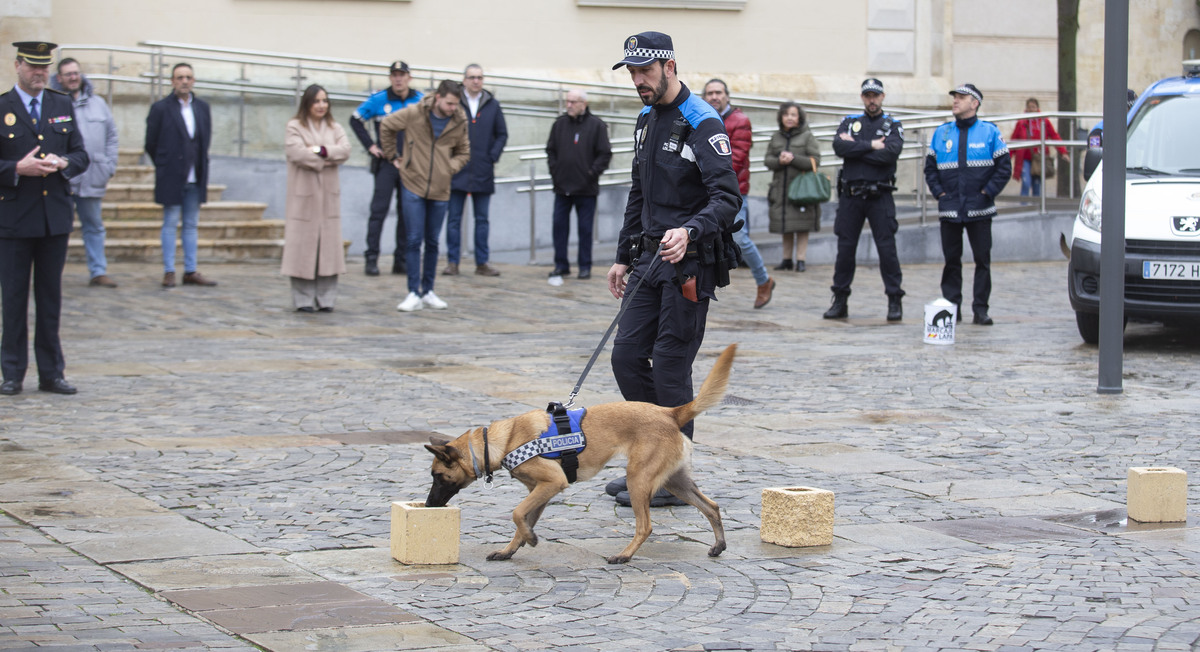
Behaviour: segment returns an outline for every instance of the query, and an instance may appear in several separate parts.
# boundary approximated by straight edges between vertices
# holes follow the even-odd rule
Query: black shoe
[[[368,257],[365,262],[365,274],[368,276],[379,276],[380,274],[376,259],[372,257]]]
[[[68,395],[77,394],[77,389],[62,378],[61,377],[51,380],[44,380],[39,382],[39,390],[41,391]]]
[[[888,297],[888,304],[887,321],[900,321],[902,318],[902,305],[901,296],[895,295]]]
[[[552,277],[557,276],[561,276],[565,277],[570,275],[570,271],[569,268],[556,268],[547,276]]]
[[[395,275],[406,275],[406,263],[404,259],[398,256],[394,261],[392,266],[391,273]]]
[[[823,314],[823,318],[828,319],[846,319],[848,316],[848,294],[835,293],[830,308]]]
[[[793,261],[790,259],[784,259],[779,265],[774,268],[776,270],[793,270]]]
[[[606,493],[611,496],[615,496],[622,492],[627,491],[627,485],[626,478],[623,477],[616,480],[614,480],[608,483],[605,488]]]
[[[992,326],[994,322],[987,313],[985,309],[984,311],[976,311],[974,314],[973,323],[977,325]]]
[[[301,306],[296,309],[296,311],[306,313],[311,313],[315,312],[315,308],[312,306]]]
[[[806,268],[805,261],[803,260],[797,260],[795,264],[795,272],[805,272]]]
[[[324,306],[317,309],[321,312],[326,312],[326,313],[334,311],[334,307],[330,306]]]
[[[956,304],[956,323],[962,323],[963,319],[963,313],[960,305]]]
[[[587,280],[591,278],[591,269],[580,269],[576,279],[583,280]]]
[[[22,386],[22,382],[17,380],[5,380],[0,386],[0,395],[16,395],[21,393],[23,388]]]
[[[664,489],[661,489],[651,497],[649,507],[684,506],[688,504]],[[615,500],[617,504],[628,507],[632,505],[627,491],[622,491],[615,496]]]

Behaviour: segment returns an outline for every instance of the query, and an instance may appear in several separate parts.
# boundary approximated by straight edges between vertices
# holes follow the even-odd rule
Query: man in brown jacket
[[[426,96],[419,103],[388,115],[380,124],[381,143],[385,159],[390,161],[398,168],[403,186],[401,200],[407,228],[406,262],[409,294],[396,308],[401,311],[409,312],[427,307],[443,310],[449,306],[433,292],[438,256],[438,238],[448,207],[451,177],[466,165],[471,155],[466,116],[460,104],[461,86],[455,82],[444,79],[433,96]],[[395,138],[398,131],[405,131],[405,140],[402,156],[396,153]],[[421,243],[425,245],[423,266]]]

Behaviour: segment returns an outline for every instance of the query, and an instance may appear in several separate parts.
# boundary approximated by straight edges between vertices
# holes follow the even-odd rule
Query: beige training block
[[[1129,519],[1141,522],[1182,522],[1187,520],[1187,473],[1181,469],[1166,467],[1130,467],[1128,471],[1127,494],[1127,512]]]
[[[425,507],[423,502],[393,502],[391,508],[391,523],[390,546],[391,554],[394,559],[405,564],[456,564],[459,560],[460,525],[460,510],[452,506],[432,508]]]
[[[831,545],[833,537],[834,509],[834,492],[808,487],[790,487],[786,488],[767,488],[762,490],[762,507],[760,531],[761,539],[765,542],[788,547],[797,547]]]

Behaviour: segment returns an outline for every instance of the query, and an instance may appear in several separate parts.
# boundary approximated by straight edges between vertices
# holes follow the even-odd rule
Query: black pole
[[[1125,242],[1127,97],[1128,79],[1128,32],[1129,10],[1128,0],[1105,0],[1103,109],[1104,121],[1104,137],[1102,195],[1102,227],[1100,273],[1099,376],[1097,392],[1103,394],[1122,394],[1124,310],[1124,246]]]

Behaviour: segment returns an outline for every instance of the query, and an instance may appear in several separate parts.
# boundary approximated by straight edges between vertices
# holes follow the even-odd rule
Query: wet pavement
[[[764,310],[753,310],[754,281],[742,270],[712,308],[695,376],[702,378],[726,344],[740,343],[727,400],[697,421],[694,463],[698,485],[721,505],[730,547],[719,559],[706,557],[712,530],[693,507],[654,509],[654,535],[627,566],[604,563],[633,536],[633,514],[603,494],[604,483],[622,475],[616,466],[556,497],[536,528],[542,543],[502,563],[484,560],[513,534],[510,513],[525,491],[502,470],[494,487],[471,486],[452,501],[463,510],[459,565],[407,567],[389,558],[389,503],[423,499],[429,487],[428,434],[450,435],[565,398],[617,308],[601,277],[549,287],[546,268],[501,263],[502,277],[439,277],[436,290],[451,308],[398,314],[404,276],[365,277],[352,260],[334,313],[292,312],[287,284],[273,265],[203,265],[219,287],[163,290],[154,264],[111,264],[118,290],[87,288],[83,265],[67,265],[62,336],[75,397],[40,393],[31,368],[24,394],[0,399],[0,649],[113,650],[179,649],[278,650],[1190,650],[1200,644],[1200,529],[1189,524],[1130,524],[1124,515],[1127,468],[1165,465],[1194,472],[1200,453],[1195,424],[1200,336],[1190,330],[1131,323],[1126,333],[1125,394],[1097,395],[1097,348],[1081,344],[1065,292],[1066,262],[995,264],[991,327],[960,325],[953,346],[924,345],[921,306],[939,295],[940,265],[905,265],[905,320],[889,325],[877,268],[860,266],[847,321],[824,321],[831,267],[811,264],[807,273],[779,272],[776,296]],[[834,543],[820,548],[784,548],[759,541],[762,488],[809,486],[836,492]],[[578,397],[584,406],[620,399],[604,354]]]

